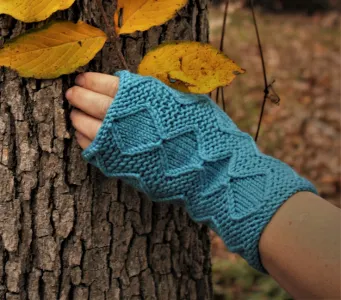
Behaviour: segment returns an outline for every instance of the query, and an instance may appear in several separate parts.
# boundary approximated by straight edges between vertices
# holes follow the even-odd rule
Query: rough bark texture
[[[120,182],[104,178],[99,172],[87,165],[81,158],[80,149],[76,144],[68,117],[70,109],[63,96],[67,88],[72,85],[75,75],[62,77],[56,80],[46,80],[22,79],[14,72],[1,67],[0,72],[0,299],[14,300],[23,299],[73,299],[77,300],[90,299],[211,299],[209,240],[206,227],[194,224],[182,208],[164,204],[153,204],[145,197]],[[207,0],[191,0],[186,8],[182,9],[172,21],[144,33],[138,33],[122,39],[122,49],[130,67],[133,71],[147,50],[166,40],[179,39],[207,41],[208,34],[207,21]],[[105,28],[95,1],[77,0],[70,10],[55,14],[52,19],[61,18],[75,21],[81,19],[97,27]],[[112,73],[120,67],[111,45],[107,43],[102,52],[87,66],[81,69],[108,73]],[[7,16],[0,16],[0,33],[6,40],[41,24],[29,25],[18,22]],[[114,10],[113,1],[105,0],[104,5],[109,16]]]

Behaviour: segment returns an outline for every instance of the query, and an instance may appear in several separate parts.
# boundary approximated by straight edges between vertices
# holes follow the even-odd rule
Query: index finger
[[[119,79],[118,77],[106,74],[91,72],[87,72],[78,75],[75,81],[77,85],[89,90],[114,98],[116,94],[118,89]]]

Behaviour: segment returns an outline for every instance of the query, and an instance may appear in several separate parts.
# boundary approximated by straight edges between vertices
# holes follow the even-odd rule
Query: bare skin
[[[295,299],[336,299],[341,299],[340,290],[340,225],[341,215],[339,209],[318,196],[308,192],[300,192],[289,198],[273,217],[263,232],[260,241],[259,248],[263,265],[272,277],[278,281]],[[72,123],[76,130],[76,138],[81,148],[86,149],[95,137],[100,127],[108,109],[118,90],[119,81],[118,77],[97,73],[83,73],[76,78],[76,85],[66,92],[66,97],[70,104],[75,107],[70,116]]]
[[[340,288],[340,219],[341,221],[340,209],[331,204],[318,196],[308,192],[301,192],[289,198],[277,212],[265,229],[261,237],[259,247],[263,265],[276,281],[296,299],[324,299],[333,300],[341,299]]]

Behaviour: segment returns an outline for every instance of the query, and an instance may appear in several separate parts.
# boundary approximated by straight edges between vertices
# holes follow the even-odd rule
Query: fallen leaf
[[[116,28],[118,34],[128,34],[137,31],[144,31],[154,26],[163,24],[172,18],[178,10],[185,6],[188,0],[118,0],[117,7],[114,17]]]
[[[59,10],[63,10],[69,8],[76,0],[0,0],[0,14],[7,14],[21,21],[29,23],[30,22],[36,22],[44,20],[51,16],[55,12]]]
[[[142,75],[155,77],[172,87],[181,91],[201,94],[208,93],[214,90],[218,87],[228,85],[237,75],[246,72],[226,56],[210,45],[197,42],[181,42],[167,43],[160,46],[148,53],[143,59],[138,68],[138,73]]]
[[[26,33],[18,37],[4,45],[3,49],[0,49],[0,66],[5,66],[18,71],[20,76],[25,77],[30,77],[42,79],[49,79],[56,78],[64,74],[69,74],[75,71],[77,68],[86,64],[101,50],[107,38],[104,32],[81,21],[76,24],[66,21],[52,23],[43,28]]]

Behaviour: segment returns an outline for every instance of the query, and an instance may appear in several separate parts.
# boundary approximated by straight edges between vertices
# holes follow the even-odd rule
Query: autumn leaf
[[[128,34],[137,31],[143,31],[147,30],[153,26],[155,26],[163,24],[172,18],[178,10],[185,6],[188,0],[118,0],[116,13],[115,13],[114,17],[116,28],[118,34]]]
[[[49,79],[56,78],[64,74],[69,74],[75,71],[77,68],[86,64],[101,50],[107,38],[104,32],[81,21],[76,24],[66,21],[52,23],[43,28],[29,32],[18,37],[4,45],[3,49],[0,49],[0,66],[5,66],[17,70],[22,77],[32,77],[42,79]]]
[[[210,45],[197,42],[191,42],[185,41],[181,42],[167,43],[160,46],[148,53],[143,59],[138,68],[138,73],[142,75],[155,77],[172,87],[181,91],[202,94],[211,92],[218,87],[229,85],[237,75],[246,72],[226,56]]]
[[[0,0],[0,14],[7,14],[21,21],[29,23],[30,22],[36,22],[44,20],[51,16],[55,12],[59,10],[63,10],[69,8],[76,0]]]

